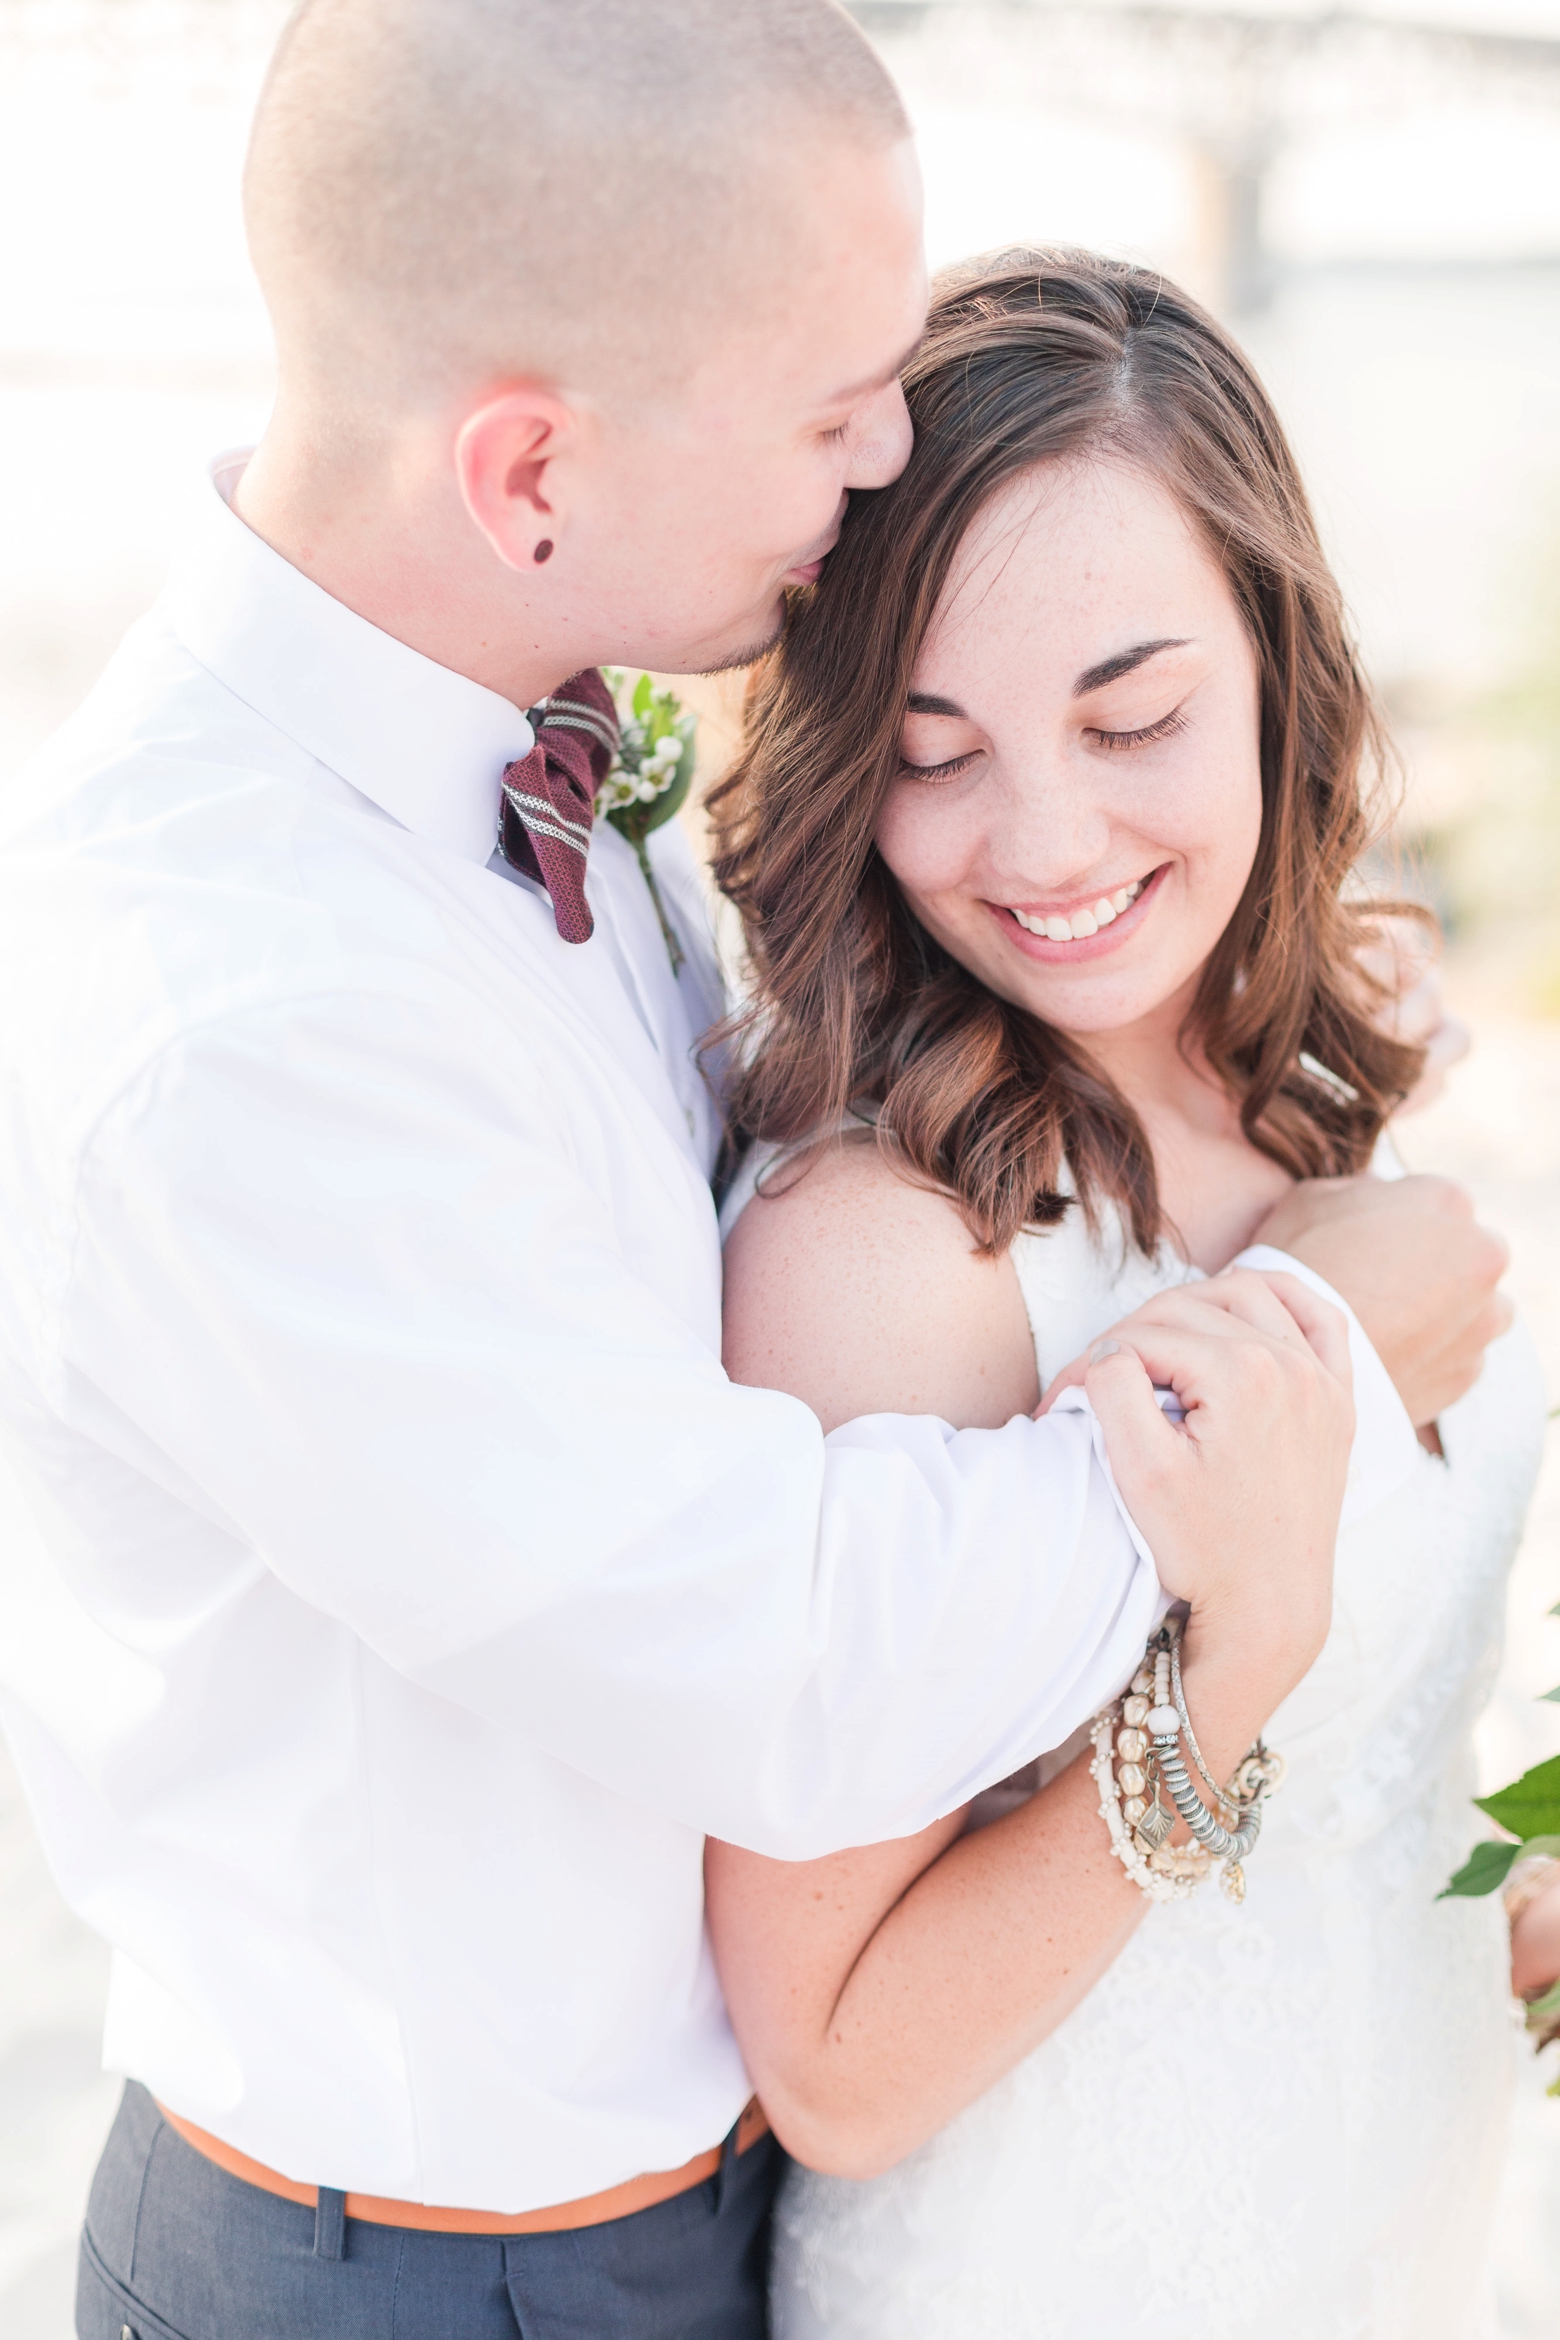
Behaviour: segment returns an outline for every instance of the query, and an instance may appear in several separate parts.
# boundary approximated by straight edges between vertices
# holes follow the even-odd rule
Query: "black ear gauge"
[[[543,538],[535,548],[534,561],[538,564],[545,563],[552,555],[554,548],[553,540]]]

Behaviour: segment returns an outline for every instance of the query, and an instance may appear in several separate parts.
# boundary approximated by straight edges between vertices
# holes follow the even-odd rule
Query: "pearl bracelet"
[[[1120,1701],[1097,1716],[1091,1734],[1095,1753],[1092,1772],[1101,1793],[1099,1809],[1109,1832],[1112,1850],[1136,1885],[1154,1901],[1187,1900],[1201,1880],[1184,1857],[1173,1865],[1165,1862],[1161,1849],[1145,1855],[1124,1810],[1132,1803],[1143,1804],[1140,1794],[1124,1797],[1113,1759],[1121,1706]],[[1140,1737],[1142,1733],[1130,1727],[1118,1735]],[[1201,1854],[1205,1864],[1208,1858],[1200,1846],[1184,1849]],[[1129,1774],[1136,1768],[1129,1759],[1121,1768]]]
[[[1172,1618],[1153,1636],[1128,1693],[1097,1717],[1091,1734],[1095,1752],[1093,1770],[1113,1850],[1139,1887],[1155,1899],[1186,1899],[1217,1862],[1221,1863],[1221,1888],[1237,1904],[1245,1897],[1244,1860],[1259,1839],[1262,1801],[1282,1781],[1284,1762],[1257,1739],[1226,1789],[1215,1785],[1197,1743],[1186,1705],[1179,1668],[1179,1620]],[[1210,1805],[1198,1792],[1179,1748],[1183,1734],[1194,1765],[1213,1799]],[[1195,1839],[1189,1847],[1168,1845],[1178,1812]],[[1168,1791],[1176,1813],[1165,1808],[1160,1784]]]

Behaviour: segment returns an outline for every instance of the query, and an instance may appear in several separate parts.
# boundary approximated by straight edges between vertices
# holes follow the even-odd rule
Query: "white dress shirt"
[[[200,543],[156,610],[133,630],[88,701],[11,788],[0,845],[0,1420],[35,1534],[12,1539],[0,1565],[0,1666],[6,1724],[62,1890],[114,1948],[105,2060],[242,2150],[306,2183],[507,2212],[568,2199],[683,2161],[725,2133],[749,2091],[702,1934],[701,1839],[707,1831],[789,1858],[911,1830],[1065,1738],[1130,1671],[1158,1602],[1155,1574],[1101,1471],[1086,1414],[957,1435],[933,1419],[874,1418],[831,1436],[791,1397],[730,1385],[720,1367],[712,1109],[690,1051],[716,1000],[696,878],[675,825],[655,845],[691,964],[676,982],[636,860],[610,827],[591,847],[592,942],[561,943],[545,897],[492,865],[502,768],[532,741],[515,707],[381,633],[286,564],[213,497]]]

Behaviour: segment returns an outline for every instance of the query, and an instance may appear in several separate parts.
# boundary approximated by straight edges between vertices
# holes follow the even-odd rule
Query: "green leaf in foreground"
[[[1541,1695],[1541,1702],[1551,1702],[1560,1703],[1560,1684]]]
[[[1467,1863],[1449,1882],[1437,1899],[1453,1896],[1476,1896],[1489,1893],[1503,1883],[1516,1858],[1538,1855],[1560,1858],[1560,1834],[1540,1834],[1515,1844],[1489,1840],[1476,1845]]]
[[[1540,1834],[1560,1833],[1560,1756],[1553,1757],[1527,1771],[1515,1782],[1487,1797],[1474,1799],[1478,1807],[1504,1829],[1524,1840]]]
[[[1529,2002],[1526,2009],[1527,2019],[1536,2029],[1560,2013],[1560,1982],[1558,1982],[1536,1999]]]
[[[1437,1898],[1482,1896],[1493,1892],[1502,1884],[1522,1848],[1514,1842],[1502,1843],[1486,1840],[1475,1846],[1467,1862],[1453,1876]]]

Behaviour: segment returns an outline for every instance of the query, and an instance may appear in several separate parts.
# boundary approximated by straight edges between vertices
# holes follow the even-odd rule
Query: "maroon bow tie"
[[[507,765],[502,781],[500,845],[507,861],[543,885],[551,901],[560,938],[580,944],[591,937],[594,921],[583,888],[597,792],[618,746],[619,725],[613,696],[598,669],[576,673],[545,705],[530,754]]]

